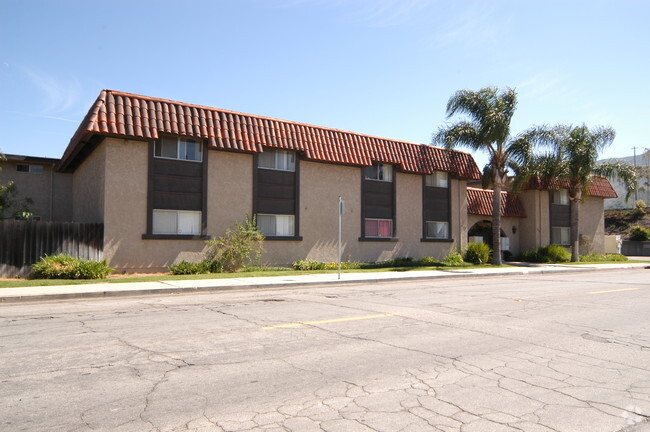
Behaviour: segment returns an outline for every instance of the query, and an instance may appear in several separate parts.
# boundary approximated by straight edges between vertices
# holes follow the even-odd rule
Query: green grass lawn
[[[130,277],[126,276],[114,277],[105,279],[85,280],[51,279],[10,279],[0,280],[0,288],[6,288],[40,286],[73,285],[100,283],[125,283],[182,280],[196,280],[253,277],[286,276],[337,273],[337,270],[325,270],[299,271],[288,268],[284,270],[277,269],[249,271],[233,273],[218,273],[191,275],[173,275],[166,273],[148,276],[138,276]],[[472,268],[492,268],[492,265],[468,265],[450,267],[446,266],[411,267],[396,267],[365,269],[358,269],[342,270],[342,273],[400,272],[431,270],[454,270]],[[511,267],[506,264],[499,267]]]
[[[191,275],[172,275],[167,272],[149,276],[128,276],[110,277],[106,279],[84,280],[52,279],[10,279],[0,280],[0,288],[8,288],[38,286],[77,285],[99,283],[126,283],[183,280],[196,280],[255,277],[288,276],[336,273],[336,270],[325,270],[299,271],[288,268],[286,270],[276,269],[248,271],[233,273],[218,273]],[[498,268],[490,264],[480,265],[467,264],[460,266],[394,267],[382,268],[342,270],[342,273],[402,272],[422,271],[431,270],[447,271],[484,268]],[[594,261],[596,262],[560,263],[557,264],[572,265],[605,264],[650,263],[650,261]],[[506,264],[498,267],[515,267]]]
[[[610,264],[623,264],[650,263],[650,261],[634,260],[629,260],[625,261],[590,261],[570,262],[558,263],[556,264],[569,265],[577,265]]]

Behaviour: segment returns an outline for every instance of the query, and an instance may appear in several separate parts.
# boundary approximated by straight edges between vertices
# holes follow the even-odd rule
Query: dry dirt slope
[[[611,234],[622,235],[627,238],[632,227],[638,225],[642,226],[646,228],[650,228],[650,210],[648,209],[642,210],[638,209],[636,210],[605,210],[605,230],[606,234]]]

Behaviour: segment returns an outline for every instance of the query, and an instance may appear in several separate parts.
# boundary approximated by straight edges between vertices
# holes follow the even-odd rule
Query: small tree
[[[7,217],[15,217],[21,219],[30,219],[33,214],[29,207],[33,204],[32,198],[24,198],[20,203],[17,199],[17,188],[13,181],[9,181],[9,182],[0,186],[0,220],[4,219]],[[0,150],[0,162],[6,160],[5,156]],[[3,169],[0,165],[0,171]],[[12,208],[16,209],[12,212]]]
[[[214,237],[210,240],[206,241],[208,248],[206,252],[206,259],[218,262],[222,265],[224,271],[229,272],[234,272],[242,268],[247,263],[252,263],[258,260],[263,250],[263,243],[264,237],[257,228],[255,217],[250,217],[246,215],[245,221],[236,223],[234,229],[228,228],[224,236],[218,237]]]

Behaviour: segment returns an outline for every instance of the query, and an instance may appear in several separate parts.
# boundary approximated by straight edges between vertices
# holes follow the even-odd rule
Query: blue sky
[[[446,122],[445,105],[450,96],[459,89],[477,90],[484,86],[513,87],[518,91],[518,108],[511,127],[514,134],[536,124],[564,124],[611,125],[618,133],[613,146],[602,156],[609,157],[632,155],[632,147],[650,147],[647,130],[650,113],[650,59],[650,1],[541,1],[307,0],[67,1],[1,0],[0,5],[0,147],[5,153],[60,157],[80,121],[103,87],[359,132],[417,143],[430,143],[431,134]],[[480,166],[486,161],[482,155],[475,155]]]

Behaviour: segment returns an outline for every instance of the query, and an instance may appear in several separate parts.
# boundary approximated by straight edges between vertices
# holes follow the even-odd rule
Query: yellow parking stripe
[[[310,325],[333,323],[360,320],[379,318],[392,316],[395,314],[389,313],[388,314],[370,315],[366,316],[343,318],[326,320],[305,322],[292,323],[273,326],[266,326],[262,328],[264,329],[290,328]]]
[[[589,292],[587,293],[591,295],[596,294],[612,293],[617,292],[630,291],[637,290],[640,288],[625,288],[621,289],[609,290],[601,291],[597,291]]]

